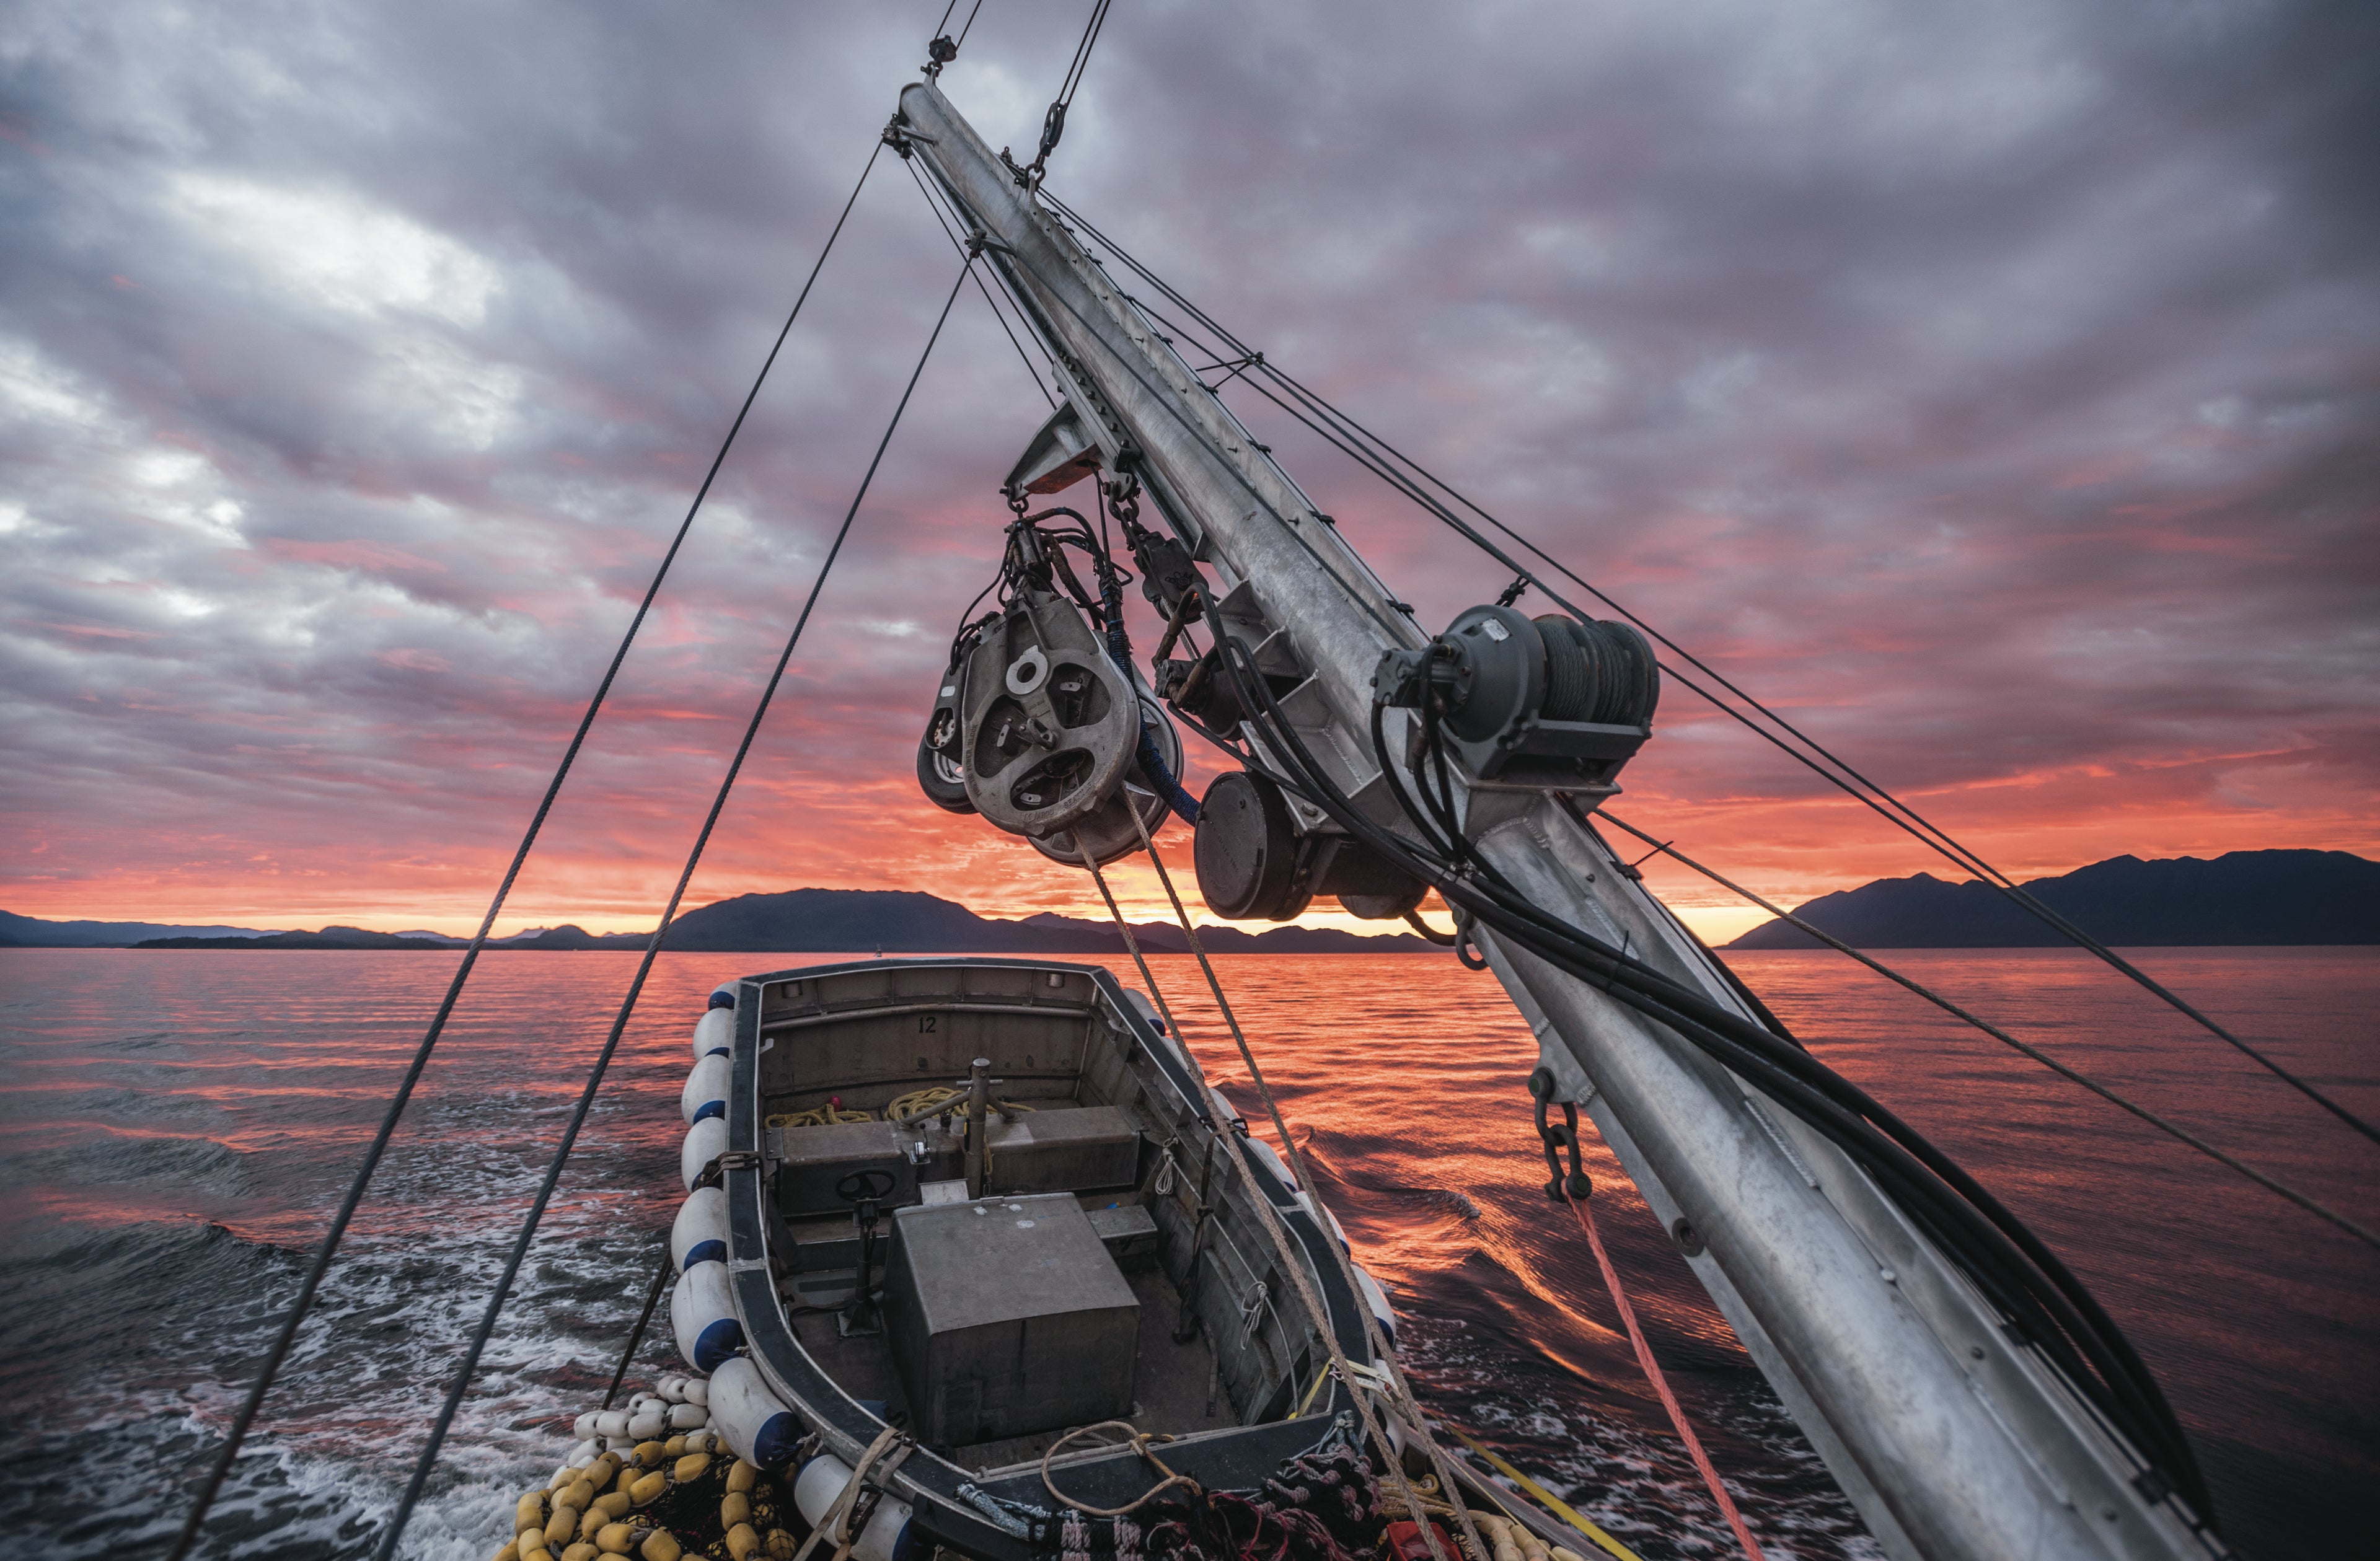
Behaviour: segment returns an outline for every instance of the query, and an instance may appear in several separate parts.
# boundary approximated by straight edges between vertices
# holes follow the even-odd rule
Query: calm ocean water
[[[453,963],[437,953],[0,950],[0,1390],[12,1404],[0,1521],[13,1555],[132,1558],[161,1552]],[[1637,1371],[1589,1256],[1543,1198],[1524,1091],[1534,1049],[1492,981],[1430,956],[1226,959],[1223,978],[1363,1259],[1390,1285],[1428,1397],[1655,1560],[1729,1554],[1729,1541]],[[1820,1054],[1926,1130],[2015,1207],[2091,1282],[2158,1372],[2198,1442],[2232,1537],[2258,1559],[2374,1554],[2367,1495],[2380,1482],[2380,1257],[1831,954],[1739,955],[1735,965]],[[633,965],[633,955],[514,953],[486,959],[216,1516],[209,1555],[299,1558],[353,1550],[392,1506],[438,1395]],[[673,1214],[686,1035],[714,982],[810,957],[677,955],[664,960],[407,1542],[409,1555],[478,1561],[507,1537],[508,1494],[558,1461],[554,1420],[600,1398]],[[2367,1223],[2380,1223],[2380,1152],[2079,954],[2033,950],[1898,954],[1912,973]],[[1775,1557],[1864,1556],[1876,1552],[1600,1145],[1592,1148],[1600,1217],[1658,1352]],[[2368,1115],[2380,1114],[2380,950],[2146,950],[2147,968]],[[1258,1112],[1186,958],[1158,969],[1213,1078]],[[667,1366],[666,1329],[640,1357],[645,1379]]]

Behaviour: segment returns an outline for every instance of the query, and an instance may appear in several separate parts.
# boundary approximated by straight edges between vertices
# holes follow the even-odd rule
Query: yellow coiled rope
[[[965,1089],[949,1086],[929,1086],[898,1097],[886,1107],[885,1119],[895,1123],[926,1116],[941,1107],[954,1107],[965,1097]],[[992,1108],[1005,1116],[1033,1111],[1035,1107],[1013,1101],[999,1100],[992,1102]]]
[[[771,1128],[820,1126],[874,1120],[868,1111],[842,1109],[839,1097],[826,1106],[801,1112],[771,1115],[765,1119],[765,1125]]]

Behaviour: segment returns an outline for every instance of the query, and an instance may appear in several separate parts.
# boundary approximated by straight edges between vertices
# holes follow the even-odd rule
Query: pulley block
[[[1607,783],[1648,737],[1659,690],[1658,663],[1646,640],[1630,624],[1551,614],[1534,620],[1510,607],[1491,605],[1467,609],[1427,647],[1387,652],[1374,675],[1378,696],[1390,706],[1419,708],[1430,705],[1454,756],[1478,780],[1554,787]]]
[[[1136,755],[1117,792],[1083,820],[1066,829],[1029,838],[1036,850],[1055,862],[1078,868],[1083,865],[1082,853],[1087,848],[1094,864],[1101,866],[1139,851],[1143,828],[1153,840],[1172,812],[1166,798],[1147,776]],[[1180,734],[1149,691],[1140,690],[1141,722],[1168,774],[1179,776],[1184,763]],[[1127,808],[1137,810],[1141,818],[1137,829]]]
[[[965,657],[958,687],[962,743],[960,768],[968,801],[993,826],[1031,839],[1045,836],[1086,819],[1116,793],[1135,756],[1140,736],[1139,702],[1078,610],[1061,596],[1029,586],[1017,590],[999,620],[988,625]]]
[[[917,773],[921,791],[935,805],[952,814],[971,815],[978,811],[968,795],[964,774],[963,713],[961,697],[965,659],[962,651],[944,671],[937,685],[938,696],[917,749]]]

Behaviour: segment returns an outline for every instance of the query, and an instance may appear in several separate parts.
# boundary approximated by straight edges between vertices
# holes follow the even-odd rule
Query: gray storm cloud
[[[1251,340],[1876,773],[1979,825],[2019,865],[2280,842],[2370,848],[2380,334],[2380,12],[2348,6],[1712,5],[1117,8],[1053,166],[1052,187]],[[0,46],[0,438],[11,908],[59,914],[240,904],[471,901],[514,833],[940,13],[936,6],[228,6],[200,9],[18,4]],[[957,263],[900,164],[882,159],[639,647],[556,850],[589,865],[572,892],[635,900],[672,855],[856,480]],[[749,807],[761,837],[807,841],[817,878],[913,882],[912,859],[851,844],[853,829],[938,827],[905,790],[913,723],[953,618],[991,566],[995,483],[1043,405],[1007,341],[970,296],[929,372],[788,691]],[[1786,821],[1814,786],[1675,698],[1631,790],[1743,846],[1783,889],[1825,887],[1828,815]],[[1502,587],[1501,575],[1250,398],[1241,406],[1429,622]],[[1030,148],[1083,9],[989,0],[946,86],[993,142]]]

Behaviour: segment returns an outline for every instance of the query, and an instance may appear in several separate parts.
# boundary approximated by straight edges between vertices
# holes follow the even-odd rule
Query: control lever
[[[880,1219],[880,1203],[891,1194],[897,1183],[892,1173],[874,1167],[845,1175],[835,1186],[836,1196],[853,1204],[861,1241],[856,1283],[852,1298],[838,1315],[838,1331],[843,1337],[880,1334],[883,1330],[873,1282],[877,1227]]]

